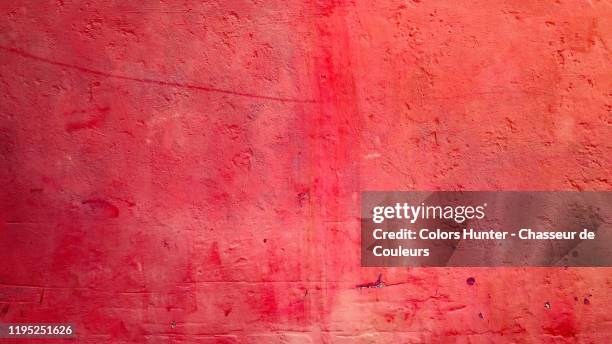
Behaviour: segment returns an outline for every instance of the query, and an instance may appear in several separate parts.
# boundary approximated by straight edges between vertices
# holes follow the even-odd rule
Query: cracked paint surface
[[[0,322],[74,322],[81,343],[498,343],[612,343],[611,269],[567,268],[360,268],[359,205],[362,190],[612,190],[610,180],[612,7],[606,1],[470,1],[466,3],[418,1],[156,1],[130,2],[21,0],[0,3],[0,178],[3,188],[0,197]]]

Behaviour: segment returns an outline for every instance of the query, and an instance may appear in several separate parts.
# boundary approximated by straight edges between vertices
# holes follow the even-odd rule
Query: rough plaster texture
[[[612,343],[612,274],[610,269],[427,268],[359,268],[359,203],[361,190],[610,190],[612,7],[608,1],[208,1],[29,1],[0,2],[0,183],[0,322],[74,321],[82,343],[505,343]],[[375,281],[380,272],[389,288],[355,289],[355,285]]]

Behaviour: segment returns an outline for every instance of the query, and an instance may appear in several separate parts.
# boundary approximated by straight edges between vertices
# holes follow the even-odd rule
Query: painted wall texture
[[[583,268],[360,268],[359,205],[362,190],[611,190],[612,5],[607,1],[257,1],[15,1],[0,2],[0,207],[0,322],[73,322],[83,343],[612,343],[612,270]],[[375,281],[380,273],[387,287],[360,289],[356,285]]]

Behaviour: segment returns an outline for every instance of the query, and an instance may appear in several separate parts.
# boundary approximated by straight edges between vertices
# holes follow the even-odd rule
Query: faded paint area
[[[81,343],[421,343],[425,342],[612,343],[612,269],[437,269],[376,269],[359,267],[359,212],[360,190],[611,190],[611,84],[612,8],[607,1],[472,1],[465,3],[430,1],[155,1],[3,1],[0,5],[0,183],[0,322],[75,322]]]

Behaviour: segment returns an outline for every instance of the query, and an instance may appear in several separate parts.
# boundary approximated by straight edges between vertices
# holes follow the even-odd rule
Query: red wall
[[[606,1],[216,1],[23,1],[2,1],[0,21],[0,207],[0,322],[74,322],[82,343],[493,343],[612,343],[612,274],[610,269],[470,268],[360,268],[358,210],[362,190],[611,190],[611,88],[612,7]],[[355,285],[374,281],[380,272],[388,288],[358,289]]]

